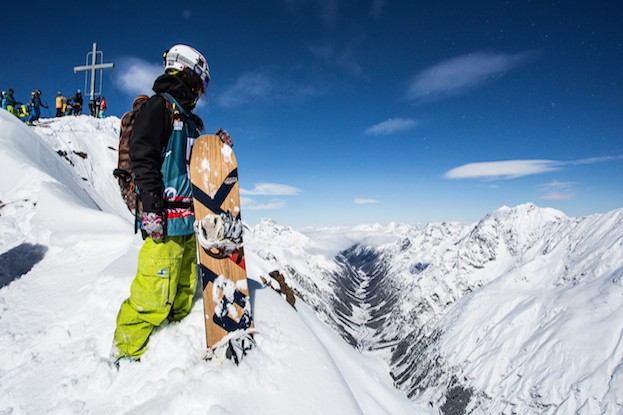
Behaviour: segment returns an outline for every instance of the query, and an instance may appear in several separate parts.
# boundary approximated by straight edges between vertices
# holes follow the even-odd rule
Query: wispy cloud
[[[605,162],[623,160],[623,155],[616,155],[614,156],[610,156],[594,157],[582,159],[577,160],[568,162],[568,164],[579,165],[584,165]]]
[[[388,135],[396,133],[403,132],[409,130],[413,128],[417,125],[417,121],[413,119],[409,118],[390,118],[390,119],[374,125],[366,129],[365,134],[370,135]]]
[[[239,107],[251,104],[282,103],[291,103],[300,101],[304,101],[312,97],[323,95],[325,91],[313,86],[291,81],[284,79],[279,80],[266,72],[248,72],[240,76],[235,83],[228,88],[216,98],[217,105],[227,108],[232,108]]]
[[[562,167],[562,163],[554,160],[512,160],[510,161],[499,161],[471,163],[454,168],[445,173],[445,178],[452,179],[471,179],[475,178],[490,179],[511,179],[531,175],[544,173],[558,170]]]
[[[258,201],[254,196],[295,196],[301,193],[302,191],[295,187],[283,184],[269,183],[257,183],[252,190],[240,188],[241,199],[241,203],[244,209],[253,210],[274,210],[286,208],[286,202],[281,199],[271,199],[267,201]]]
[[[381,202],[375,199],[363,198],[357,198],[353,200],[355,204],[361,204],[359,205],[368,204],[377,204]]]
[[[524,63],[532,56],[535,52],[525,52],[514,54],[479,52],[452,58],[424,70],[412,79],[408,86],[407,98],[413,100],[431,100],[440,99],[458,94],[481,85]]]
[[[566,166],[592,164],[611,161],[622,160],[623,155],[613,156],[597,157],[567,161],[549,160],[514,160],[485,162],[469,163],[452,169],[445,173],[444,177],[448,179],[512,179],[526,176],[546,173],[563,169]]]
[[[116,78],[117,87],[125,93],[129,95],[145,94],[149,95],[153,93],[152,88],[155,79],[163,73],[163,68],[161,64],[154,64],[138,58],[120,58],[117,63],[117,69],[114,73]]]
[[[325,64],[345,71],[353,75],[361,77],[365,77],[364,71],[360,64],[355,59],[353,51],[347,48],[339,50],[332,44],[327,43],[322,45],[318,45],[308,46],[308,50],[318,59]]]
[[[239,190],[241,195],[282,196],[292,196],[300,194],[302,191],[295,187],[287,185],[282,184],[270,183],[257,183],[253,190],[241,189]]]
[[[575,196],[574,187],[576,183],[574,182],[568,182],[552,181],[538,186],[538,190],[544,193],[540,197],[541,200],[554,201],[559,201],[570,200]]]
[[[242,208],[246,210],[277,210],[282,209],[286,207],[285,201],[277,199],[273,199],[267,202],[260,203],[256,200],[251,198],[242,197],[240,198]]]

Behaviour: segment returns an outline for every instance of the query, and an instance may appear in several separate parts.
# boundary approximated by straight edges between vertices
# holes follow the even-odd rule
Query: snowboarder
[[[49,108],[41,102],[41,92],[38,88],[37,90],[33,91],[31,95],[30,104],[32,108],[31,115],[27,123],[32,123],[40,118],[40,107]]]
[[[66,105],[66,98],[62,95],[61,91],[57,91],[56,104],[56,117],[60,117],[64,116],[64,108]]]
[[[137,272],[130,290],[130,297],[123,302],[118,313],[112,355],[116,362],[122,359],[138,360],[145,351],[151,331],[166,319],[177,321],[185,317],[190,311],[197,284],[196,242],[193,224],[195,219],[192,204],[191,186],[187,171],[188,159],[192,145],[203,129],[203,121],[191,112],[206,89],[210,77],[208,65],[203,55],[190,46],[178,44],[170,48],[164,55],[164,74],[156,79],[153,88],[156,93],[145,103],[136,116],[130,141],[130,160],[142,207],[139,218],[141,229],[145,240],[139,255]]]

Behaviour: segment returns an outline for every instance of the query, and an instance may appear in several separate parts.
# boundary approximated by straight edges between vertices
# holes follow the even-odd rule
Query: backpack
[[[118,156],[118,166],[113,172],[113,176],[117,178],[122,197],[129,210],[138,218],[139,212],[142,208],[141,204],[134,181],[131,167],[129,150],[130,146],[130,141],[136,116],[149,98],[147,95],[138,95],[134,100],[132,106],[132,110],[125,113],[122,118],[119,137]],[[176,115],[173,105],[168,97],[161,95],[165,100],[167,108],[171,115],[172,124]],[[135,234],[137,231],[137,222],[135,219]]]

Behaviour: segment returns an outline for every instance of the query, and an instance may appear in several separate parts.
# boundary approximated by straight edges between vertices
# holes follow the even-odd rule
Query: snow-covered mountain
[[[528,204],[512,208],[503,207],[474,224],[440,223],[417,227],[395,225],[308,233],[308,238],[289,228],[266,221],[253,229],[253,246],[258,255],[284,268],[302,297],[351,344],[366,354],[380,356],[389,362],[396,385],[418,402],[429,403],[445,414],[480,413],[544,413],[617,414],[623,412],[623,209],[583,218],[569,218],[561,212]],[[334,254],[321,251],[326,238],[343,241]]]
[[[118,306],[128,293],[141,240],[132,234],[131,216],[122,201],[111,173],[115,161],[119,119],[96,120],[88,117],[43,120],[43,126],[30,129],[0,110],[0,218],[0,385],[0,414],[43,413],[130,413],[385,414],[542,413],[617,414],[623,411],[623,210],[574,219],[559,211],[530,204],[501,208],[476,223],[432,223],[421,227],[400,224],[297,230],[265,219],[246,233],[248,263],[258,335],[258,348],[240,367],[211,365],[201,361],[203,334],[201,301],[197,301],[190,316],[179,323],[167,325],[156,332],[141,363],[113,369],[106,363]],[[297,292],[297,311],[259,282],[259,277],[277,268]]]

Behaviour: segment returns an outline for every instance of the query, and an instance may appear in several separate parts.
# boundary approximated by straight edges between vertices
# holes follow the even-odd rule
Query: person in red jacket
[[[102,97],[99,108],[99,117],[101,118],[105,118],[105,113],[107,109],[107,102],[105,98],[106,97]]]

